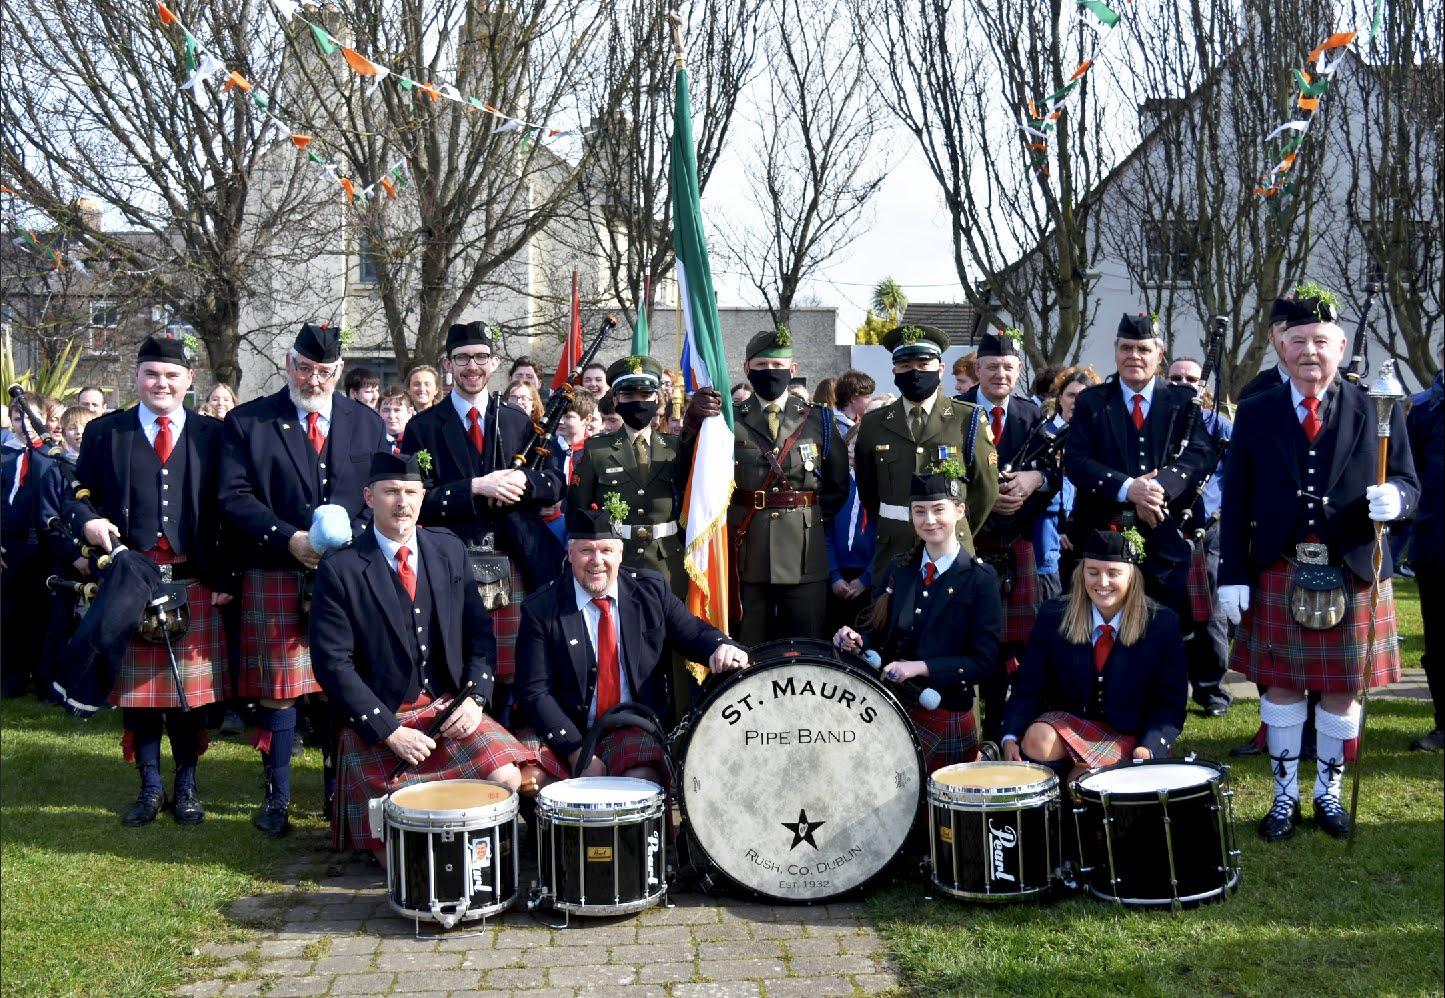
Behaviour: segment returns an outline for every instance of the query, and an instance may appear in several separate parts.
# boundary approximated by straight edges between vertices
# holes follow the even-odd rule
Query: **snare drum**
[[[924,776],[915,729],[905,710],[861,660],[818,641],[784,641],[760,646],[753,651],[755,665],[717,682],[693,716],[673,733],[674,757],[683,760],[678,778],[679,798],[692,839],[708,865],[749,895],[814,904],[857,890],[876,877],[901,850],[918,815]]]
[[[1223,899],[1237,887],[1241,874],[1227,768],[1203,761],[1165,759],[1127,762],[1089,772],[1073,783],[1078,805],[1074,810],[1080,848],[1082,885],[1097,897],[1136,907],[1189,906]]]
[[[1032,763],[999,761],[955,764],[933,772],[928,787],[932,882],[945,893],[968,900],[1003,901],[1042,897],[1052,888],[1059,865],[1059,793],[1057,776],[1046,767]]]
[[[610,916],[632,913],[657,904],[666,892],[664,796],[660,787],[650,781],[620,777],[582,777],[550,784],[537,795],[537,832],[539,872],[546,895],[556,909],[581,915]]]
[[[378,836],[384,840],[387,858],[387,892],[392,909],[404,916],[438,923],[444,928],[501,912],[512,904],[518,893],[517,817],[518,797],[510,788],[483,780],[444,780],[413,784],[372,802],[373,824],[379,811],[383,825]]]

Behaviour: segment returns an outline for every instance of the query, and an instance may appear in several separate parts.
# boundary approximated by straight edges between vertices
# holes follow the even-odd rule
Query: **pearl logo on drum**
[[[1016,882],[1016,877],[1007,872],[1005,861],[1005,850],[1014,848],[1017,843],[1017,834],[1014,828],[1006,824],[1001,827],[996,826],[991,819],[987,825],[989,836],[993,879]]]
[[[809,823],[805,810],[800,809],[797,822],[785,822],[779,823],[785,828],[792,832],[794,837],[790,847],[790,851],[801,843],[806,842],[816,850],[818,847],[812,834],[826,822],[821,821]]]

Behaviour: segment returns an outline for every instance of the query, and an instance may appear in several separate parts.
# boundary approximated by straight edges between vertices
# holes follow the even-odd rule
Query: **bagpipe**
[[[532,434],[522,449],[513,458],[510,466],[514,469],[540,469],[553,453],[553,445],[560,422],[581,383],[582,371],[594,361],[609,333],[618,324],[615,316],[607,315],[603,319],[595,339],[579,359],[563,385],[549,396],[542,419],[534,422]]]
[[[1221,362],[1228,321],[1227,316],[1219,315],[1213,318],[1205,345],[1205,355],[1198,389],[1185,413],[1179,434],[1169,436],[1170,444],[1167,452],[1171,460],[1177,460],[1188,448],[1199,422],[1203,417],[1203,394],[1212,375],[1214,380],[1215,420],[1210,431],[1213,451],[1216,457],[1214,468],[1226,457],[1228,442],[1223,436],[1218,408],[1221,400]],[[1191,521],[1202,507],[1199,502],[1214,472],[1212,468],[1167,506],[1168,510],[1177,520],[1182,535],[1188,536]],[[1195,529],[1202,532],[1208,524],[1200,524]]]
[[[1353,339],[1350,365],[1344,376],[1346,380],[1366,388],[1363,380],[1369,369],[1367,327],[1368,317],[1378,293],[1382,289],[1380,281],[1373,277],[1365,282],[1366,299],[1361,309],[1356,330]]]

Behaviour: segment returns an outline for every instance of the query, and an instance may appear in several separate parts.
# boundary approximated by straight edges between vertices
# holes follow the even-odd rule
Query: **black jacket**
[[[394,573],[370,528],[349,547],[327,555],[319,565],[310,618],[310,640],[313,669],[339,720],[355,729],[367,745],[382,740],[399,726],[395,713],[407,694],[416,667],[405,629],[412,624],[394,580]],[[475,683],[475,692],[489,700],[493,691],[496,647],[489,617],[475,586],[470,582],[464,546],[449,530],[421,528],[416,534],[422,568],[427,576],[441,632],[432,637],[438,644],[431,662],[443,664],[456,691],[467,682]]]
[[[893,660],[921,660],[929,667],[926,685],[941,693],[941,708],[964,712],[973,706],[973,685],[992,679],[1000,670],[998,653],[1003,622],[1003,612],[995,570],[961,549],[955,561],[937,578],[924,597],[920,570],[921,554],[893,559],[880,585],[875,588],[875,599],[889,586],[892,590],[888,622],[883,631],[865,634],[868,645],[878,651],[885,665]]]
[[[1377,420],[1374,402],[1362,390],[1337,378],[1327,393],[1323,431],[1313,445],[1307,441],[1294,406],[1290,385],[1285,383],[1245,400],[1239,407],[1227,463],[1221,515],[1220,585],[1250,585],[1283,554],[1294,555],[1294,544],[1308,533],[1316,533],[1360,580],[1372,579],[1373,522],[1369,518],[1365,489],[1376,483],[1378,451]],[[1403,498],[1403,517],[1411,516],[1419,504],[1419,488],[1401,407],[1393,406],[1387,480],[1400,487]],[[1392,576],[1392,564],[1388,544],[1384,546],[1381,579]]]
[[[563,556],[559,542],[539,517],[540,511],[559,502],[564,493],[564,482],[551,461],[541,470],[521,469],[528,482],[522,500],[509,507],[494,507],[489,500],[472,494],[471,479],[511,467],[512,460],[527,444],[533,433],[533,424],[523,412],[502,402],[492,391],[483,417],[484,455],[477,455],[448,393],[407,423],[401,447],[406,455],[427,451],[431,460],[429,483],[421,514],[424,522],[449,528],[466,542],[479,541],[484,533],[493,532],[497,549],[513,557],[529,591],[555,577]]]
[[[223,427],[220,421],[187,409],[183,429],[175,444],[185,449],[185,473],[183,481],[169,483],[178,494],[180,515],[179,531],[197,578],[216,591],[234,594],[238,592],[238,571],[222,549],[223,520],[219,497]],[[141,426],[137,405],[98,416],[86,426],[76,469],[76,480],[91,493],[85,501],[66,497],[62,508],[65,521],[73,536],[81,536],[85,521],[98,517],[109,519],[119,529],[123,543],[139,550],[149,548],[156,538],[133,538],[129,512],[134,487],[153,488],[153,483],[131,483],[132,448],[151,446]]]
[[[1122,735],[1133,736],[1157,758],[1165,757],[1185,722],[1188,688],[1184,649],[1177,616],[1170,609],[1150,602],[1152,616],[1141,638],[1130,647],[1116,641],[1102,675],[1102,692],[1095,694],[1100,679],[1094,665],[1092,643],[1071,643],[1059,630],[1069,598],[1064,597],[1044,602],[1018,670],[1013,677],[1011,692],[1004,712],[1002,732],[1021,739],[1028,726],[1046,711],[1057,710],[1105,723]]]
[[[1407,419],[1409,437],[1420,485],[1419,508],[1410,534],[1410,558],[1413,565],[1438,572],[1445,568],[1445,394],[1442,390],[1441,375],[1437,373],[1435,381],[1429,391],[1417,397]]]
[[[333,395],[323,485],[313,480],[314,455],[287,389],[241,405],[226,415],[219,494],[226,521],[234,530],[234,544],[240,568],[300,570],[300,564],[288,551],[289,538],[298,530],[309,530],[315,508],[326,503],[344,506],[352,517],[354,534],[371,520],[362,495],[374,453],[388,451],[382,419],[373,410],[338,393]]]
[[[1247,399],[1276,387],[1283,383],[1278,364],[1271,364],[1255,375],[1237,394],[1237,403],[1241,403]]]
[[[1156,480],[1172,504],[1217,467],[1218,457],[1203,418],[1196,420],[1183,452],[1174,457],[1183,439],[1195,398],[1193,390],[1155,378],[1152,399],[1144,425],[1141,455],[1129,410],[1125,406],[1117,374],[1112,374],[1101,384],[1086,389],[1077,396],[1064,453],[1064,471],[1077,489],[1072,517],[1076,536],[1082,537],[1092,530],[1108,529],[1112,519],[1122,512],[1133,512],[1133,504],[1115,498],[1127,479],[1157,469]],[[1176,527],[1179,510],[1156,529],[1137,523],[1150,555],[1170,562],[1187,560],[1189,548]],[[1160,541],[1170,545],[1165,551]]]
[[[516,644],[516,691],[526,721],[543,741],[564,758],[580,747],[587,729],[587,717],[597,683],[597,663],[581,608],[577,605],[573,577],[569,571],[525,599]],[[618,574],[618,606],[620,614],[621,654],[632,699],[660,714],[668,708],[670,664],[664,657],[665,646],[693,661],[705,662],[716,648],[729,640],[726,635],[692,615],[658,572],[623,567]]]
[[[1061,486],[1062,473],[1056,462],[1042,463],[1029,459],[1029,455],[1038,455],[1045,442],[1042,430],[1034,431],[1047,419],[1041,407],[1029,399],[1013,394],[1005,408],[1002,440],[996,445],[1000,470],[1007,467],[1015,471],[1039,471],[1044,477],[1044,483],[1016,513],[1007,515],[992,511],[984,525],[984,530],[1007,542],[1020,535],[1031,539],[1034,523]],[[962,400],[979,406],[991,430],[993,404],[975,386],[961,396]],[[1020,453],[1026,445],[1030,454]]]

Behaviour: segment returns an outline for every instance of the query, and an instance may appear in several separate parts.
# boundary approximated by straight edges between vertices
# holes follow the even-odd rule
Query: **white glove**
[[[1369,486],[1364,494],[1369,501],[1369,518],[1376,522],[1389,522],[1399,518],[1403,510],[1403,498],[1399,487],[1388,482],[1382,485]]]
[[[1245,585],[1228,585],[1218,587],[1217,594],[1218,605],[1229,623],[1237,625],[1241,622],[1242,613],[1249,609],[1250,603],[1249,587]]]

